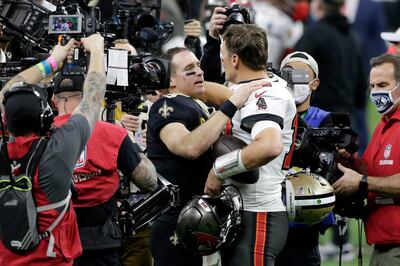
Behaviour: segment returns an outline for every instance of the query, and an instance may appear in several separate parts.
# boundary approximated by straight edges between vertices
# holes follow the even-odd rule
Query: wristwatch
[[[367,197],[368,193],[368,177],[367,175],[363,175],[361,178],[359,185],[359,190],[360,194],[366,197]]]

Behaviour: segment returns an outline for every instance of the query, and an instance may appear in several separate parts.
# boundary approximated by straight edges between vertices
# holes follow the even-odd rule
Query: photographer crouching
[[[3,133],[1,161],[1,176],[0,209],[1,214],[0,223],[1,240],[0,245],[0,265],[72,265],[74,259],[82,253],[74,210],[70,206],[70,190],[72,173],[80,154],[83,150],[94,127],[104,98],[105,86],[103,38],[97,34],[81,40],[86,51],[91,55],[88,73],[83,86],[84,94],[81,103],[74,111],[66,124],[48,135],[49,129],[52,122],[52,111],[47,102],[47,93],[35,84],[62,68],[63,63],[74,43],[73,38],[64,46],[58,45],[54,47],[50,57],[18,74],[7,83],[0,92],[0,105],[5,114],[9,136],[8,141]],[[20,232],[25,233],[21,238]]]

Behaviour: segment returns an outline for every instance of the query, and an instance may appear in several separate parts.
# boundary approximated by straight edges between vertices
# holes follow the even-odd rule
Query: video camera
[[[159,23],[161,0],[151,2],[147,1],[114,0],[113,4],[115,16],[112,21],[101,22],[99,7],[88,7],[83,0],[69,1],[62,1],[56,6],[44,0],[0,0],[0,20],[12,34],[20,40],[19,44],[23,52],[30,55],[33,49],[47,54],[53,46],[60,41],[65,44],[69,38],[78,39],[101,31],[106,41],[106,47],[111,47],[111,41],[117,38],[128,39],[137,48],[142,50],[139,56],[129,56],[123,68],[108,65],[106,98],[107,102],[107,121],[114,122],[113,115],[116,101],[122,101],[122,110],[134,114],[147,111],[139,107],[146,99],[146,94],[154,93],[156,89],[169,88],[170,66],[168,61],[154,57],[150,53],[157,49],[172,36],[173,23]],[[3,66],[1,78],[3,84],[20,71],[36,63],[41,60],[31,60],[13,64],[9,63]],[[73,59],[73,63],[80,66],[85,71],[89,61],[82,48],[75,48]],[[70,70],[68,64],[64,64],[62,71],[64,76],[75,75]],[[121,83],[121,73],[126,73]],[[104,52],[109,55],[112,48]],[[116,74],[120,79],[115,78]]]
[[[51,45],[46,40],[47,30],[44,21],[47,21],[48,17],[51,13],[56,11],[56,6],[46,1],[15,0],[0,0],[0,21],[7,27],[3,29],[7,34],[15,35],[20,41],[20,46],[25,46],[22,50],[26,52],[23,56],[27,56],[31,49],[35,48],[37,50],[41,52],[47,52],[51,49]]]
[[[113,40],[120,38],[128,39],[139,51],[155,53],[159,51],[162,45],[172,37],[173,27],[173,23],[159,21],[161,6],[161,0],[157,0],[154,4],[148,1],[114,0],[113,5],[115,14],[112,21],[101,21],[99,8],[95,7],[88,7],[83,0],[70,1],[70,2],[61,1],[57,6],[45,0],[0,0],[0,22],[7,26],[3,31],[17,37],[22,51],[26,53],[20,57],[24,57],[32,55],[32,50],[43,53],[48,53],[55,44],[59,41],[58,36],[62,35],[67,39],[73,37],[78,39],[96,32],[101,32],[106,40],[106,47],[109,47]],[[146,5],[141,2],[146,2]]]
[[[145,112],[138,106],[146,100],[146,95],[155,93],[155,90],[169,88],[170,84],[170,74],[171,76],[170,63],[168,60],[153,57],[149,55],[144,55],[132,56],[127,54],[127,51],[110,49],[107,51],[109,58],[108,62],[107,85],[105,97],[107,105],[113,105],[113,102],[118,101],[122,101],[122,111],[137,115],[140,112]],[[119,53],[124,53],[127,58],[127,65],[114,65],[110,56],[116,52]],[[126,78],[120,76],[125,71]]]
[[[292,88],[294,84],[308,84],[309,82],[309,77],[308,72],[304,69],[300,69],[284,68],[279,74],[283,80],[284,79],[287,82],[289,87]]]
[[[48,16],[48,34],[55,35],[64,35],[78,39],[82,37],[91,35],[102,30],[102,26],[100,22],[100,10],[95,7],[90,7],[82,6],[78,4],[72,4],[66,7],[58,6],[57,11]]]
[[[158,178],[161,184],[152,192],[147,194],[141,193],[136,193],[130,194],[128,198],[121,201],[119,217],[119,222],[122,233],[124,237],[132,237],[137,230],[147,225],[160,215],[170,209],[170,208],[178,205],[180,200],[179,197],[179,189],[177,186],[173,185],[161,176],[159,174]]]
[[[147,1],[114,0],[113,22],[107,25],[107,31],[114,33],[117,39],[127,39],[135,48],[144,53],[159,53],[161,49],[161,46],[172,38],[173,28],[173,22],[161,22],[160,20],[161,0],[154,1],[151,3]]]
[[[222,34],[224,33],[229,25],[236,24],[251,24],[251,16],[249,11],[245,8],[244,8],[239,4],[234,4],[229,8],[225,8],[226,10],[224,14],[225,15],[227,16],[227,19],[224,24],[221,33]]]
[[[77,3],[66,6],[60,5],[56,6],[45,0],[0,0],[0,21],[7,27],[3,30],[9,34],[13,35],[19,39],[19,44],[25,53],[23,56],[28,56],[32,54],[32,50],[43,53],[48,53],[58,40],[57,38],[50,38],[51,34],[62,34],[69,37],[86,36],[100,30],[99,13],[98,8],[91,8]]]
[[[274,68],[273,67],[271,62],[267,62],[267,71],[275,74],[279,76],[287,82],[288,86],[292,89],[293,89],[294,84],[308,84],[309,82],[309,75],[306,69],[295,69],[290,67],[286,67],[284,68],[280,71]]]
[[[309,168],[311,172],[322,176],[331,184],[337,181],[344,174],[337,168],[338,154],[338,149],[343,149],[352,154],[358,150],[358,135],[350,128],[350,120],[348,114],[336,113],[331,113],[333,123],[333,127],[315,128],[310,128],[302,119],[297,131],[295,148],[291,164],[293,166],[304,168]],[[360,218],[364,217],[364,200],[359,194],[347,197],[337,197],[334,211],[342,216]]]

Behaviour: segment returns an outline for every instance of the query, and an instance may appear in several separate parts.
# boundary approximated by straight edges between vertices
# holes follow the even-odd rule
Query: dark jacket
[[[215,39],[208,34],[208,31],[206,37],[207,41],[203,48],[203,55],[200,62],[201,64],[201,68],[204,73],[204,77],[205,81],[209,81],[218,83],[222,84],[225,82],[225,78],[224,74],[222,74],[220,54],[220,47],[221,43],[220,40]]]
[[[307,28],[303,36],[296,46],[296,51],[304,51],[312,55],[319,65],[319,77],[321,81],[320,85],[313,98],[313,105],[325,109],[336,112],[350,112],[355,108],[363,108],[365,104],[366,94],[366,80],[362,71],[362,63],[360,50],[355,37],[350,28],[350,25],[345,17],[340,15],[329,15]]]

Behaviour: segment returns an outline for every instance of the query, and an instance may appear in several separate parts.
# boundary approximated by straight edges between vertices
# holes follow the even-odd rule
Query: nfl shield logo
[[[76,164],[75,169],[76,169],[80,168],[84,166],[86,162],[86,145],[82,152]]]
[[[391,150],[392,146],[391,144],[387,144],[384,151],[384,158],[386,159],[390,157]]]

